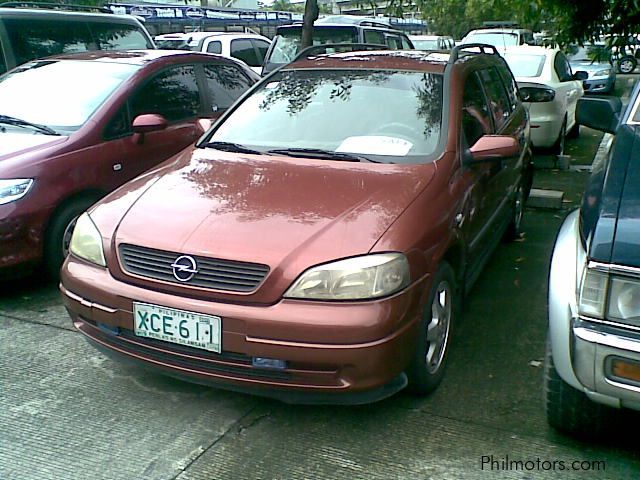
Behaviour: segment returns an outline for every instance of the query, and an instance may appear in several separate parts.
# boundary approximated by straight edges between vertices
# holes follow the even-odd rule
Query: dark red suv
[[[531,183],[528,118],[508,68],[492,46],[464,46],[448,54],[432,52],[356,52],[316,56],[294,62],[266,78],[228,112],[194,148],[187,149],[161,167],[119,189],[79,218],[71,243],[70,254],[62,270],[62,293],[75,327],[99,348],[185,379],[300,402],[362,403],[383,399],[408,385],[419,394],[434,390],[442,378],[460,301],[501,239],[519,233],[523,203]]]
[[[260,77],[243,64],[218,56],[194,53],[149,50],[122,52],[90,52],[35,61],[20,66],[0,78],[0,277],[23,274],[44,258],[50,272],[56,276],[67,249],[75,219],[89,206],[110,191],[170,157],[194,142],[204,131],[197,120],[216,118]]]

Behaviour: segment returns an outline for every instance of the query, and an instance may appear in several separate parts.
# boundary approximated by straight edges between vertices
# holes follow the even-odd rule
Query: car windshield
[[[515,77],[537,77],[541,75],[544,65],[546,57],[543,55],[528,54],[520,53],[504,53],[504,57],[514,76]]]
[[[584,46],[570,45],[567,49],[566,54],[570,62],[578,62],[576,61],[599,63],[609,63],[611,56],[611,51],[603,44],[585,44]]]
[[[438,48],[438,43],[437,39],[413,39],[411,40],[416,50],[432,50]]]
[[[518,39],[518,35],[514,33],[490,32],[479,32],[470,35],[465,39],[465,43],[482,43],[500,47],[516,46],[519,44]]]
[[[184,39],[155,39],[157,49],[180,50],[196,50],[197,45],[192,48],[190,44]]]
[[[48,126],[58,131],[70,133],[81,127],[114,90],[137,71],[141,67],[109,62],[81,61],[70,60],[58,61],[43,60],[23,65],[0,78],[0,115],[6,115],[30,122]]]
[[[292,62],[300,49],[302,27],[287,27],[279,30],[278,34],[274,39],[273,49],[270,55],[269,62],[279,64]],[[328,27],[324,26],[314,28],[313,33],[313,45],[321,45],[331,43],[358,43],[358,38],[357,31],[353,26],[335,27]]]
[[[443,80],[441,75],[419,72],[372,70],[303,70],[282,72],[253,93],[225,120],[209,139],[209,143],[222,142],[237,144],[263,152],[281,149],[316,149],[331,152],[355,154],[377,161],[393,163],[413,163],[430,161],[428,156],[435,153],[441,131],[443,95]]]

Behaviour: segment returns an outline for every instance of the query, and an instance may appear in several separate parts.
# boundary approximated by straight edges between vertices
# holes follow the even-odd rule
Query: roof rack
[[[450,57],[448,63],[454,63],[461,57],[461,53],[471,53],[482,54],[499,55],[497,48],[493,45],[477,43],[468,43],[454,46],[451,50]],[[469,51],[467,50],[472,50],[477,48],[478,52]]]
[[[292,61],[293,62],[303,58],[307,58],[312,56],[330,53],[341,53],[368,50],[388,50],[390,46],[382,44],[349,43],[348,43],[329,43],[325,44],[311,46],[299,52]]]
[[[16,1],[13,2],[1,3],[0,8],[31,8],[42,9],[86,12],[105,13],[114,13],[109,8],[103,7],[86,5],[68,4],[48,2],[17,1]]]
[[[518,22],[512,21],[484,21],[482,25],[483,25],[483,28],[518,28],[519,26]]]

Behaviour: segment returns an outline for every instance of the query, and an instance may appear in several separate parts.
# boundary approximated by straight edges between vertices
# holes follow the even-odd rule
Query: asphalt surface
[[[637,414],[625,412],[617,417],[621,426],[597,441],[582,442],[558,434],[546,425],[542,397],[542,370],[546,333],[546,296],[548,265],[556,232],[567,213],[578,206],[588,174],[586,170],[601,142],[602,134],[583,128],[579,139],[567,142],[572,168],[565,171],[554,169],[551,157],[537,154],[534,187],[561,190],[565,193],[561,210],[527,209],[524,221],[526,234],[520,241],[500,246],[465,302],[463,320],[458,324],[447,374],[441,387],[430,397],[422,398],[403,393],[373,405],[354,407],[318,407],[286,405],[275,401],[184,383],[110,360],[92,348],[74,330],[62,304],[56,287],[35,276],[18,282],[0,283],[0,480],[60,480],[375,479],[640,479],[640,455],[634,435],[640,425]],[[627,87],[636,77],[620,77],[619,88]]]

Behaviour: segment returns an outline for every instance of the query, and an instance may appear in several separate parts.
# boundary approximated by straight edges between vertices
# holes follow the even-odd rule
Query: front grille
[[[197,271],[189,281],[180,281],[174,275],[172,265],[182,254],[126,244],[120,244],[119,249],[121,262],[124,270],[132,274],[176,284],[201,287],[211,289],[240,292],[250,292],[255,290],[269,272],[269,267],[266,265],[217,259],[191,255],[197,265]]]

